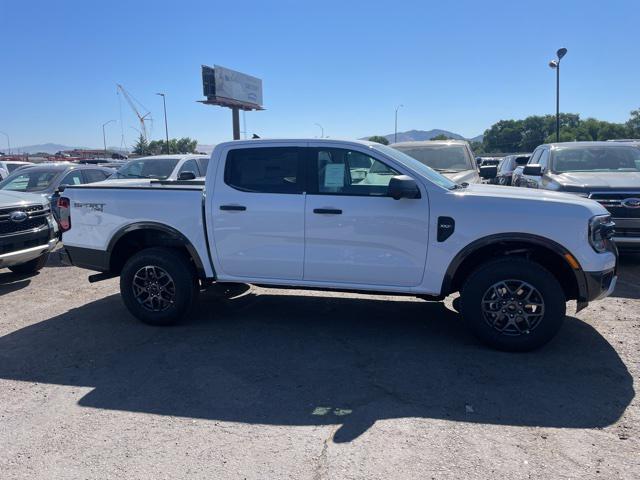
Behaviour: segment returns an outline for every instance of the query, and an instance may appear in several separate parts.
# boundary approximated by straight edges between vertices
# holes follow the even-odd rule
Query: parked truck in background
[[[58,239],[58,227],[52,215],[48,200],[44,197],[39,195],[6,191],[0,191],[0,268],[8,268],[15,273],[22,274],[32,274],[44,267],[50,251],[56,246]]]
[[[572,142],[543,145],[536,148],[528,162],[523,168],[518,182],[519,186],[541,190],[566,192],[595,200],[604,206],[610,213],[616,226],[613,240],[621,251],[640,251],[640,144],[631,142],[607,142]]]
[[[606,209],[594,201],[573,195],[479,184],[459,185],[406,154],[375,142],[316,140],[253,140],[224,143],[214,148],[204,182],[150,182],[143,186],[104,183],[66,187],[59,200],[61,225],[66,252],[72,264],[98,272],[90,280],[119,276],[122,299],[132,314],[144,322],[159,325],[175,323],[186,315],[199,290],[215,282],[250,283],[264,285],[407,295],[438,301],[455,292],[462,294],[456,305],[473,332],[492,347],[508,350],[529,350],[543,345],[555,335],[564,320],[567,299],[577,299],[578,310],[610,293],[616,284],[617,251],[609,239],[613,229]]]

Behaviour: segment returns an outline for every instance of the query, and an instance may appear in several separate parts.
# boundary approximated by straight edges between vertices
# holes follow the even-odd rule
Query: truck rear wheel
[[[138,253],[129,259],[121,271],[120,284],[121,295],[126,306],[131,313],[142,322],[153,325],[170,325],[176,323],[184,317],[194,303],[198,290],[195,272],[189,260],[180,252],[170,248],[148,248]]]
[[[562,325],[566,312],[566,299],[562,288],[555,276],[538,263],[518,258],[491,260],[480,266],[468,278],[461,291],[460,313],[475,335],[491,347],[507,351],[528,351],[541,347],[554,337]]]
[[[34,274],[40,270],[44,267],[49,257],[49,253],[45,253],[40,256],[32,260],[22,264],[18,265],[10,266],[9,269],[13,272],[17,274],[23,274],[25,275]]]

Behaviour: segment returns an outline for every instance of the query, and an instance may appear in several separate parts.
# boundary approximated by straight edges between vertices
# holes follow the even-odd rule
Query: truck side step
[[[114,273],[108,272],[103,272],[101,273],[90,275],[87,280],[91,283],[95,283],[101,281],[110,279],[118,276],[119,275]]]

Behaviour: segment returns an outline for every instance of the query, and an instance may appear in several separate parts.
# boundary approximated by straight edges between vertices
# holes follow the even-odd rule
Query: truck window
[[[271,193],[294,194],[303,192],[302,158],[302,149],[295,147],[274,147],[272,148],[252,148],[231,150],[227,157],[225,165],[224,180],[227,185],[242,191],[261,193]]]
[[[317,190],[313,193],[326,194],[369,196],[385,196],[391,178],[399,173],[378,160],[361,152],[342,149],[328,148],[316,150],[315,159],[312,169],[316,176],[315,186]]]
[[[192,172],[196,177],[200,176],[199,170],[195,159],[191,159],[186,161],[185,161],[183,165],[180,167],[178,174],[185,172]]]

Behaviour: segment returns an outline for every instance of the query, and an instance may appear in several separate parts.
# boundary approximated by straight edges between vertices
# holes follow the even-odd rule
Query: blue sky
[[[161,98],[153,93],[166,91],[170,136],[189,136],[209,145],[231,138],[231,111],[195,103],[202,98],[200,64],[218,64],[263,78],[265,111],[246,114],[247,132],[271,137],[320,135],[316,123],[323,124],[326,136],[351,138],[392,132],[395,105],[405,104],[399,115],[399,130],[442,128],[473,137],[498,120],[555,112],[555,76],[547,65],[561,45],[570,50],[562,63],[562,110],[616,122],[626,121],[630,110],[640,107],[640,63],[638,59],[640,4],[637,0],[600,2],[590,1],[386,1],[229,1],[225,2],[67,1],[48,2],[5,0],[0,1],[2,36],[0,87],[0,130],[9,133],[13,146],[52,142],[70,145],[102,146],[101,124],[111,118],[119,121],[107,127],[108,145],[121,144],[120,107],[115,84],[120,82],[153,113],[153,139],[164,136]],[[127,144],[133,143],[138,123],[126,104],[122,103],[123,128]]]

